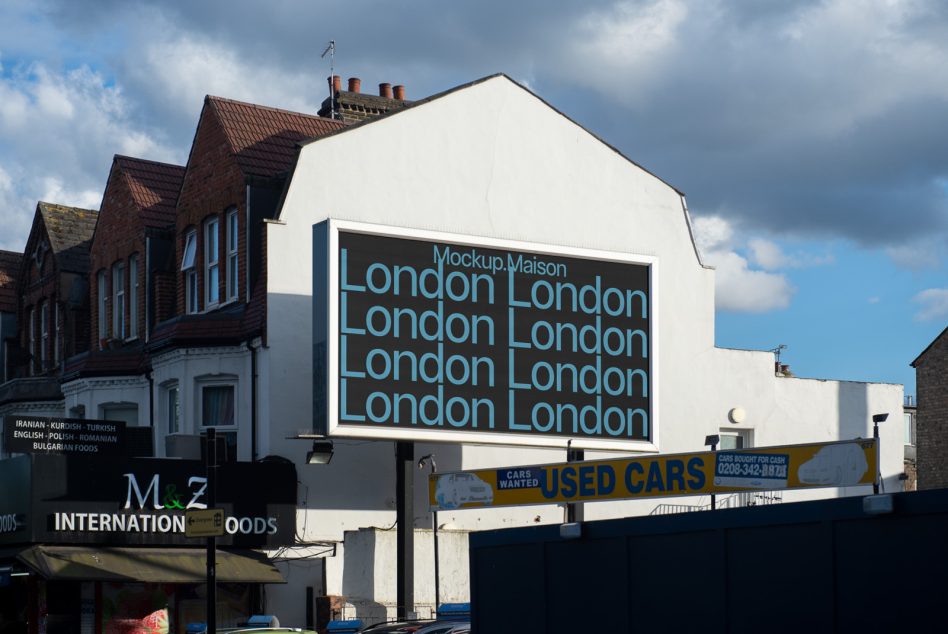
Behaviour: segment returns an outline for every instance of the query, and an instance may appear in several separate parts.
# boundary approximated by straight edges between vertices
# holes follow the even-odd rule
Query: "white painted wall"
[[[312,413],[311,301],[312,225],[328,218],[571,247],[578,247],[657,257],[659,274],[653,294],[659,305],[657,365],[659,392],[659,447],[662,454],[702,450],[704,436],[732,426],[726,416],[731,407],[743,406],[756,445],[824,441],[871,435],[870,415],[887,411],[895,422],[883,428],[882,468],[888,489],[894,491],[902,468],[900,424],[903,387],[775,377],[772,354],[714,348],[714,272],[698,262],[683,199],[673,188],[641,169],[505,77],[496,77],[384,118],[308,144],[302,150],[278,223],[267,224],[268,342],[262,353],[261,398],[271,406],[260,414],[272,451],[302,461],[307,443],[284,440],[297,430],[309,430]],[[342,540],[345,532],[361,527],[388,528],[394,521],[394,451],[392,442],[339,441],[333,463],[327,467],[299,466],[301,483],[310,491],[300,522],[303,539]],[[468,445],[417,446],[416,456],[434,450],[441,471],[563,461],[566,443],[561,450]],[[440,513],[439,521],[465,531],[560,522],[562,507],[546,506]],[[662,500],[643,502],[585,504],[587,519],[649,513]],[[421,486],[416,495],[416,525],[430,527]],[[789,495],[784,499],[837,495],[835,490]],[[387,591],[377,587],[375,601],[387,601]],[[616,454],[588,451],[588,459]]]
[[[138,413],[137,426],[148,426],[149,419],[148,383],[144,376],[126,376],[83,378],[64,383],[62,387],[65,399],[64,417],[71,417],[76,408],[83,407],[87,419],[104,419],[103,408],[121,405],[134,406]]]
[[[243,346],[205,348],[179,348],[152,358],[152,380],[154,389],[156,440],[156,456],[165,457],[165,438],[167,434],[167,406],[164,397],[168,384],[176,383],[180,391],[180,434],[196,435],[201,433],[201,385],[220,384],[235,385],[235,415],[238,438],[238,460],[251,461],[251,367],[250,352]],[[258,451],[258,458],[268,455]]]

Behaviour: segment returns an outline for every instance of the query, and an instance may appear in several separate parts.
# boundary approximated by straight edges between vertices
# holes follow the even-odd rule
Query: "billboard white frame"
[[[568,444],[575,449],[658,452],[660,444],[659,382],[659,259],[655,256],[640,255],[601,250],[493,238],[489,238],[341,220],[331,218],[313,226],[313,343],[324,342],[323,358],[326,362],[321,385],[314,344],[314,431],[325,436],[403,441],[436,442],[566,448]],[[459,431],[445,428],[433,429],[416,428],[403,430],[370,425],[339,424],[339,361],[338,357],[339,327],[339,235],[340,231],[448,244],[460,246],[513,250],[520,252],[648,266],[649,352],[648,369],[650,417],[649,422],[650,440],[591,439],[577,436]],[[317,396],[321,386],[326,403],[322,407]],[[319,422],[321,408],[324,412],[325,423]]]

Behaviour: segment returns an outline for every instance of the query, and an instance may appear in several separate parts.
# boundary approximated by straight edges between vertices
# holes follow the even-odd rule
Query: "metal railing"
[[[716,505],[717,509],[770,505],[782,502],[782,497],[779,492],[769,491],[750,491],[742,492],[718,498]],[[696,505],[676,504],[659,504],[651,511],[650,515],[665,515],[710,510],[711,506],[709,502],[705,504]]]

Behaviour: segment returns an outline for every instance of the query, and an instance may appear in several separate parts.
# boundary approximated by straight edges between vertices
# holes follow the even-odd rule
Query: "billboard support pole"
[[[413,485],[415,468],[413,443],[400,441],[396,443],[396,527],[397,549],[396,557],[397,589],[397,616],[400,620],[413,618],[414,604],[414,540]]]
[[[572,523],[584,521],[583,507],[582,503],[567,503],[566,508],[566,523]],[[572,439],[567,444],[567,462],[582,462],[584,459],[584,451],[580,449],[572,449],[571,446]]]

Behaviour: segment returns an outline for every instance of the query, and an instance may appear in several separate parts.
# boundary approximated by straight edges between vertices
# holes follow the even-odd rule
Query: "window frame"
[[[239,410],[237,401],[238,395],[238,378],[232,375],[197,378],[195,387],[197,392],[196,404],[197,412],[197,433],[201,434],[212,428],[216,430],[217,437],[224,437],[228,455],[228,461],[238,460],[240,445],[240,425]],[[230,388],[232,400],[231,407],[233,414],[233,422],[229,424],[206,424],[205,417],[205,391],[213,388]]]
[[[205,311],[220,305],[220,222],[218,216],[212,216],[204,222],[204,295]]]
[[[49,336],[49,300],[43,300],[40,304],[40,349],[39,353],[40,363],[40,369],[43,374],[49,370],[49,356],[48,352]]]
[[[105,269],[100,269],[97,274],[97,289],[98,331],[99,347],[101,348],[102,342],[109,338],[108,327],[109,323],[108,314],[108,296],[106,280],[106,273]]]
[[[185,306],[185,314],[193,314],[199,312],[197,271],[195,265],[197,241],[197,232],[195,228],[189,228],[184,235],[184,244],[183,248],[181,270],[184,274]]]
[[[128,264],[128,284],[129,288],[128,307],[127,339],[132,340],[138,338],[138,303],[139,291],[138,268],[138,254],[133,254],[129,257]]]
[[[174,381],[162,386],[163,390],[163,394],[162,401],[164,409],[165,435],[171,435],[181,434],[185,431],[181,429],[181,390],[178,382]],[[172,407],[172,394],[174,398]]]
[[[226,237],[226,255],[227,259],[226,276],[226,301],[236,301],[239,296],[239,258],[238,254],[239,244],[239,228],[238,209],[235,207],[228,210],[225,217]]]
[[[53,357],[55,366],[59,367],[61,360],[62,324],[61,304],[58,302],[54,302],[54,342]]]
[[[36,342],[36,309],[34,305],[29,308],[29,341],[30,363],[30,375],[32,376],[36,374],[37,365]]]
[[[753,434],[752,430],[746,429],[738,429],[728,428],[719,430],[720,442],[718,446],[718,451],[738,451],[754,447],[753,440]],[[740,441],[736,447],[724,447],[724,438],[735,438]]]
[[[125,262],[120,260],[114,263],[112,267],[112,299],[113,303],[112,308],[112,324],[113,338],[120,340],[125,339],[126,333],[126,327],[125,304],[126,299],[125,290]]]

